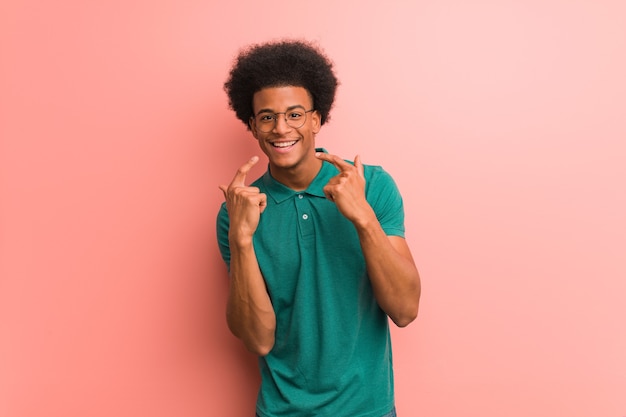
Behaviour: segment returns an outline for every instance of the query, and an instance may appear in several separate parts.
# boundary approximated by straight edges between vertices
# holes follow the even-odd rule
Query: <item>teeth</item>
[[[293,145],[298,141],[292,141],[288,142],[276,142],[272,144],[274,147],[283,148],[288,147]]]

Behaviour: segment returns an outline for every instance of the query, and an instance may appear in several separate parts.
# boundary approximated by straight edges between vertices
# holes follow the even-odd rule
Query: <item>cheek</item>
[[[261,139],[259,137],[259,132],[253,127],[251,127],[251,132],[253,137],[257,140]]]

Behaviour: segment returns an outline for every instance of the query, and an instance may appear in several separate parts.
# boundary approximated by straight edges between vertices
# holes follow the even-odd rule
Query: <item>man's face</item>
[[[302,87],[284,86],[267,88],[255,93],[253,100],[253,110],[256,118],[251,119],[250,124],[251,130],[261,149],[269,158],[271,171],[273,175],[282,170],[292,170],[298,168],[305,170],[319,168],[319,161],[315,156],[315,136],[319,131],[321,126],[319,114],[315,111],[310,111],[313,107],[312,101],[306,89]],[[304,123],[298,127],[301,121],[297,121],[300,114],[304,119]],[[276,115],[275,126],[272,122],[272,115]],[[285,119],[290,119],[288,123]],[[260,122],[264,119],[265,123]]]

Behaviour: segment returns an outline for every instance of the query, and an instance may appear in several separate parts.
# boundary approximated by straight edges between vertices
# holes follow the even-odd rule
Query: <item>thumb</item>
[[[356,155],[354,161],[354,165],[357,169],[357,171],[361,177],[364,177],[364,169],[359,155]]]
[[[228,186],[224,185],[219,185],[218,187],[223,193],[225,197],[226,197]]]
[[[260,213],[263,213],[267,207],[267,198],[266,194],[261,194],[262,197],[260,203],[259,202]]]

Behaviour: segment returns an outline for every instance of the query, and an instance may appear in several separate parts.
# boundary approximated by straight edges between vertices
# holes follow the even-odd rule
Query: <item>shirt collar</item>
[[[275,180],[271,175],[268,168],[262,178],[263,183],[266,188],[267,194],[278,204],[298,194],[304,193],[323,198],[325,197],[323,190],[323,187],[327,184],[329,180],[339,172],[333,164],[323,161],[321,169],[304,192],[299,192],[292,189]],[[315,152],[321,152],[328,153],[324,148],[317,148]]]

